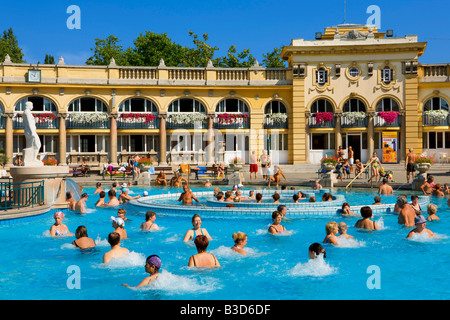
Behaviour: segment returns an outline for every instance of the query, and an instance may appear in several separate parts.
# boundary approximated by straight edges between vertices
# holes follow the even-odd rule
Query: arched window
[[[285,105],[281,102],[276,100],[272,100],[266,105],[264,113],[266,115],[280,113],[286,114],[287,113],[287,109]]]
[[[314,101],[311,106],[310,111],[311,113],[324,112],[333,112],[333,106],[331,102],[329,100],[321,98]]]
[[[25,104],[29,101],[33,103],[33,108],[32,112],[34,113],[38,113],[51,112],[57,114],[57,108],[55,104],[49,99],[44,97],[34,96],[29,96],[31,97],[26,97],[22,99],[17,102],[14,109],[15,113],[22,113],[25,109]]]
[[[131,98],[122,102],[119,107],[118,112],[121,113],[149,113],[158,114],[158,109],[156,105],[153,101],[147,99],[141,98]]]
[[[106,104],[102,101],[98,99],[94,98],[86,97],[82,97],[84,98],[80,98],[76,99],[70,103],[68,108],[68,112],[73,113],[87,112],[92,113],[108,113],[108,108]]]
[[[366,107],[365,103],[361,100],[356,98],[351,98],[346,101],[343,106],[343,112],[366,112]]]
[[[204,105],[199,101],[194,99],[186,98],[182,98],[174,101],[169,105],[168,109],[168,113],[201,113],[205,114],[206,113],[206,109]]]
[[[442,98],[438,97],[435,97],[428,99],[423,106],[423,111],[426,112],[424,111],[442,110],[449,111],[449,107],[447,101]]]
[[[220,101],[215,110],[216,113],[244,113],[248,114],[249,113],[249,109],[247,105],[243,100],[237,99],[231,98],[233,99],[225,99],[221,101]]]
[[[216,115],[214,119],[214,127],[217,128],[230,128],[230,127],[238,129],[238,128],[245,129],[249,128],[249,108],[246,103],[242,100],[233,98],[229,98],[220,101],[216,107],[215,111]]]
[[[384,112],[395,111],[399,112],[400,110],[398,103],[393,99],[391,98],[384,98],[380,100],[379,100],[376,105],[376,112]]]

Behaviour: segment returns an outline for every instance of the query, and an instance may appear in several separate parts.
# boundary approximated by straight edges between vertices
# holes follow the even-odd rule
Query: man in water
[[[379,187],[379,191],[378,192],[380,195],[385,194],[385,195],[389,195],[393,194],[393,188],[388,184],[388,180],[387,178],[383,178],[382,183],[383,184]]]
[[[185,205],[192,205],[192,200],[193,198],[196,202],[200,203],[200,202],[194,195],[187,185],[186,184],[183,188],[184,192],[182,193],[177,201],[182,201],[182,204]]]
[[[400,212],[399,211],[398,222],[399,224],[403,224],[408,227],[412,227],[416,225],[415,224],[414,220],[416,216],[415,210],[408,203],[407,197],[403,195],[397,198],[397,204],[399,208]]]
[[[413,152],[413,148],[411,148],[410,147],[409,152],[406,157],[405,164],[406,173],[407,179],[407,183],[409,183],[410,174],[412,175],[412,179],[414,180],[415,172],[415,167],[414,163],[417,157],[415,153]]]
[[[105,264],[111,261],[112,258],[118,258],[123,256],[128,253],[129,253],[129,250],[125,248],[120,247],[121,238],[119,234],[117,232],[113,232],[109,234],[108,238],[108,242],[111,246],[111,250],[105,253],[103,257],[103,263]]]
[[[108,196],[109,200],[105,205],[105,206],[112,207],[118,206],[120,203],[116,196],[116,192],[114,190],[110,189],[108,192]]]
[[[430,175],[429,175],[427,179],[421,187],[420,187],[424,194],[425,195],[431,195],[434,185],[433,180],[434,182],[434,177]]]
[[[69,210],[75,210],[75,207],[77,202],[74,198],[73,200],[73,196],[72,192],[68,191],[66,193],[66,202],[69,202]]]
[[[119,197],[119,202],[121,203],[125,203],[131,200],[140,198],[142,196],[138,195],[133,197],[129,195],[128,194],[129,189],[127,188],[122,188],[122,192]]]
[[[81,194],[80,198],[76,204],[75,207],[75,211],[78,213],[86,213],[86,202],[88,198],[88,197],[87,193],[82,193],[84,194]]]
[[[161,170],[157,177],[156,176],[155,182],[155,186],[158,185],[168,186],[167,185],[167,179],[165,173]]]

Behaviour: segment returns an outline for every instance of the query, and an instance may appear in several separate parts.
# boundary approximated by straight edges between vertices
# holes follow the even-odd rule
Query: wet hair
[[[72,193],[69,191],[67,191],[66,194],[66,199],[71,199],[72,197]]]
[[[299,197],[297,194],[294,194],[293,196],[293,200],[296,201],[298,201]]]
[[[427,207],[427,213],[430,215],[435,214],[437,211],[437,206],[434,204],[429,204]]]
[[[200,252],[205,252],[209,244],[209,242],[208,238],[204,235],[199,235],[195,237],[194,243],[199,253]]]
[[[333,231],[338,225],[336,222],[332,221],[331,221],[326,224],[325,229],[327,234],[331,234]]]
[[[280,198],[280,197],[279,193],[274,193],[276,194],[273,194],[272,198],[275,200],[279,200]]]
[[[236,243],[237,243],[245,239],[246,237],[247,239],[247,235],[245,233],[241,232],[236,232],[238,233],[233,233],[232,237],[235,242]]]
[[[117,182],[113,182],[112,185],[113,188],[117,187]]]
[[[368,218],[372,217],[372,210],[369,206],[365,206],[360,209],[361,216],[364,218]]]
[[[88,229],[84,226],[82,225],[78,227],[75,232],[75,235],[77,239],[80,238],[84,237],[88,237],[87,230]]]
[[[112,189],[111,188],[108,192],[108,196],[112,197],[116,197],[116,192]]]
[[[118,209],[118,214],[124,214],[125,215],[126,214],[126,210],[124,209]]]
[[[156,216],[156,213],[153,211],[147,211],[145,217],[146,221],[147,221],[154,216]]]
[[[438,190],[442,189],[441,188],[441,186],[439,183],[435,185],[435,189]]]
[[[287,190],[287,186],[283,185],[281,188],[281,190]]]
[[[272,214],[272,218],[273,220],[277,218],[277,217],[282,215],[281,214],[279,211],[274,211]]]
[[[317,256],[322,253],[323,253],[325,259],[326,257],[326,251],[325,251],[320,243],[314,243],[310,245],[309,250],[311,252],[315,253],[316,257]]]
[[[232,195],[232,191],[229,190],[225,192],[225,198],[227,199],[231,197]]]
[[[381,202],[381,197],[379,196],[375,196],[374,199],[375,202],[377,203]]]
[[[111,232],[108,237],[108,242],[111,246],[111,247],[116,245],[120,243],[120,234],[116,232]]]
[[[255,198],[257,201],[261,200],[263,196],[262,195],[261,193],[257,193],[255,196]]]
[[[316,198],[312,196],[312,197],[309,198],[309,202],[316,202]]]

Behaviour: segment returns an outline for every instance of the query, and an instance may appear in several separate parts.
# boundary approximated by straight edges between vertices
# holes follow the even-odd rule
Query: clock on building
[[[40,83],[41,81],[41,70],[37,70],[31,69],[29,70],[28,71],[27,78],[27,82],[31,82]]]

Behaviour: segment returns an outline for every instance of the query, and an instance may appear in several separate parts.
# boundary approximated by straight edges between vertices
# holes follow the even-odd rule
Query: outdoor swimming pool
[[[52,212],[27,222],[0,226],[0,271],[1,299],[102,299],[200,300],[205,299],[246,300],[250,299],[285,300],[308,299],[450,299],[446,278],[450,261],[448,236],[450,211],[444,199],[432,198],[431,202],[437,204],[440,221],[428,223],[427,227],[437,235],[436,239],[405,239],[410,229],[399,225],[395,214],[389,213],[376,213],[373,218],[383,229],[375,232],[362,232],[353,227],[359,217],[343,217],[338,215],[296,216],[282,223],[291,234],[274,236],[266,232],[272,221],[268,216],[242,217],[238,215],[202,215],[202,225],[214,239],[208,247],[208,252],[215,254],[222,266],[217,269],[201,270],[187,267],[189,257],[197,252],[191,241],[188,245],[182,242],[185,232],[192,228],[191,215],[158,215],[156,221],[161,231],[140,231],[146,209],[128,204],[123,205],[130,220],[125,227],[129,238],[121,242],[131,252],[127,257],[113,261],[107,265],[102,264],[103,254],[110,249],[106,236],[113,231],[109,217],[117,215],[117,209],[109,208],[95,209],[94,204],[98,198],[93,188],[84,188],[88,195],[88,212],[84,216],[68,211],[63,221],[72,233],[80,224],[87,227],[89,236],[97,242],[97,248],[83,252],[71,245],[74,237],[50,238],[49,230],[54,221]],[[355,240],[346,242],[344,247],[323,246],[327,252],[326,260],[308,260],[308,246],[314,242],[322,243],[325,236],[325,226],[328,221],[346,222],[349,227],[348,234],[355,236]],[[161,274],[157,280],[144,289],[129,289],[120,284],[126,283],[134,287],[147,275],[144,270],[145,258],[153,253],[162,258]],[[375,191],[360,190],[349,193],[332,190],[334,194],[342,194],[351,205],[372,204]],[[247,256],[242,256],[230,250],[234,243],[231,237],[237,230],[248,234]],[[150,195],[180,191],[180,189],[132,187],[130,194],[141,194],[146,189]],[[370,266],[378,266],[381,289],[369,289],[366,282],[373,275]],[[70,289],[67,282],[72,273],[71,265],[79,268],[80,289]],[[384,203],[395,203],[395,196],[382,197]],[[207,190],[193,188],[194,192]]]

